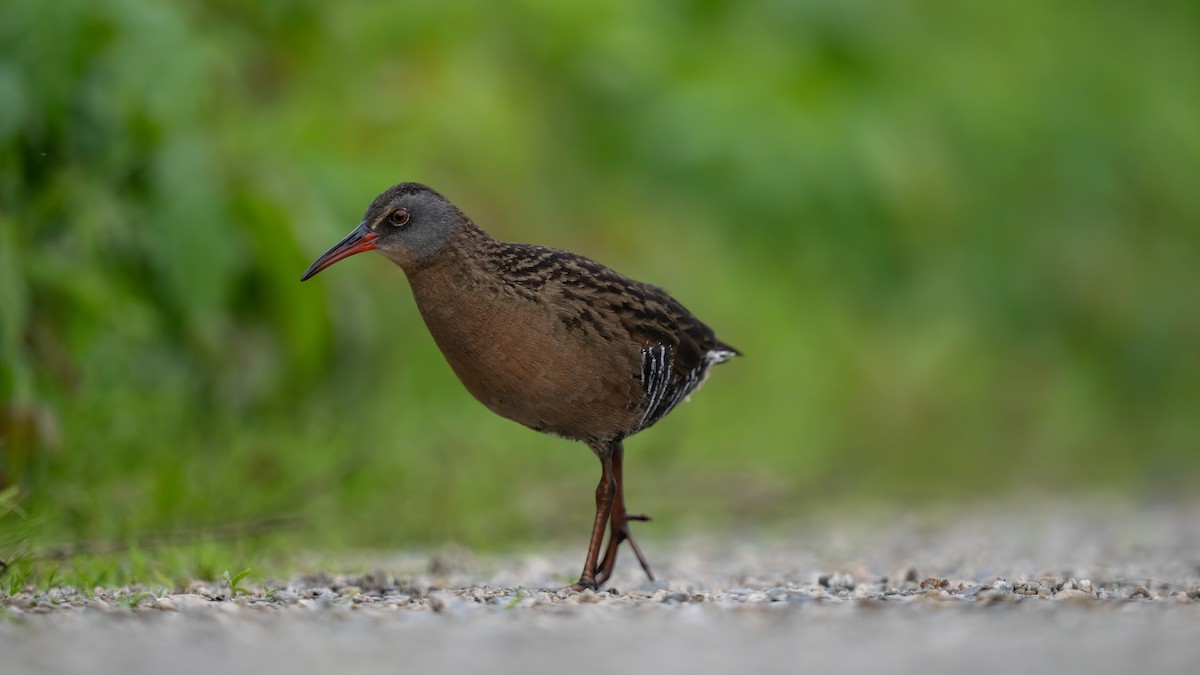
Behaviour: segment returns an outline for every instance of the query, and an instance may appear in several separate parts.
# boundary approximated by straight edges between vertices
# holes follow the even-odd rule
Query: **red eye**
[[[408,222],[410,216],[408,211],[404,209],[398,209],[389,214],[389,219],[394,226],[402,226]]]

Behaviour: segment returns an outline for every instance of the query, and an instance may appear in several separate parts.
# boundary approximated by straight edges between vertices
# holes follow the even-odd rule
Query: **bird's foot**
[[[632,549],[640,565],[650,581],[655,581],[655,577],[645,557],[627,525],[629,521],[649,522],[653,519],[643,514],[625,514],[623,521],[615,525],[611,534],[613,538],[608,551],[595,572],[594,579],[598,588],[609,580],[615,567],[616,553],[621,543],[627,541]]]

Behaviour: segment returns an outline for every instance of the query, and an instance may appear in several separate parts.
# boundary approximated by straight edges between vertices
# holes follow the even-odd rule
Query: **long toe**
[[[636,541],[626,527],[625,538],[629,543],[644,572],[650,581],[655,581],[655,577],[646,559]]]
[[[627,524],[622,523],[616,531],[615,542],[610,548],[609,553],[596,571],[595,578],[597,586],[601,586],[609,580],[615,567],[615,557],[621,543],[628,542],[640,565],[650,581],[655,581],[655,577],[644,555],[632,534]],[[646,516],[640,515],[627,515],[625,520],[651,520]]]

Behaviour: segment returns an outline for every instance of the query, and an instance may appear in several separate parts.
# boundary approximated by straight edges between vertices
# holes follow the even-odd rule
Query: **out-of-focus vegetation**
[[[400,271],[378,256],[355,257],[301,286],[302,269],[354,225],[374,194],[402,179],[429,182],[497,237],[571,248],[671,291],[748,356],[718,370],[691,403],[627,445],[630,506],[672,525],[781,518],[860,500],[961,499],[1025,488],[1155,494],[1193,490],[1200,467],[1200,63],[1200,6],[1193,2],[739,2],[455,3],[6,0],[0,11],[0,485],[18,488],[0,528],[19,519],[35,541],[79,540],[299,514],[312,524],[294,544],[392,547],[451,540],[482,544],[586,536],[597,465],[585,449],[494,417],[462,390],[425,331]]]

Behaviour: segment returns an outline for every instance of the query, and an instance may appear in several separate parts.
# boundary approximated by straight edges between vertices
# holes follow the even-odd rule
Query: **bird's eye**
[[[393,225],[398,227],[404,225],[409,221],[410,215],[408,211],[404,209],[397,209],[389,214],[389,220]]]

